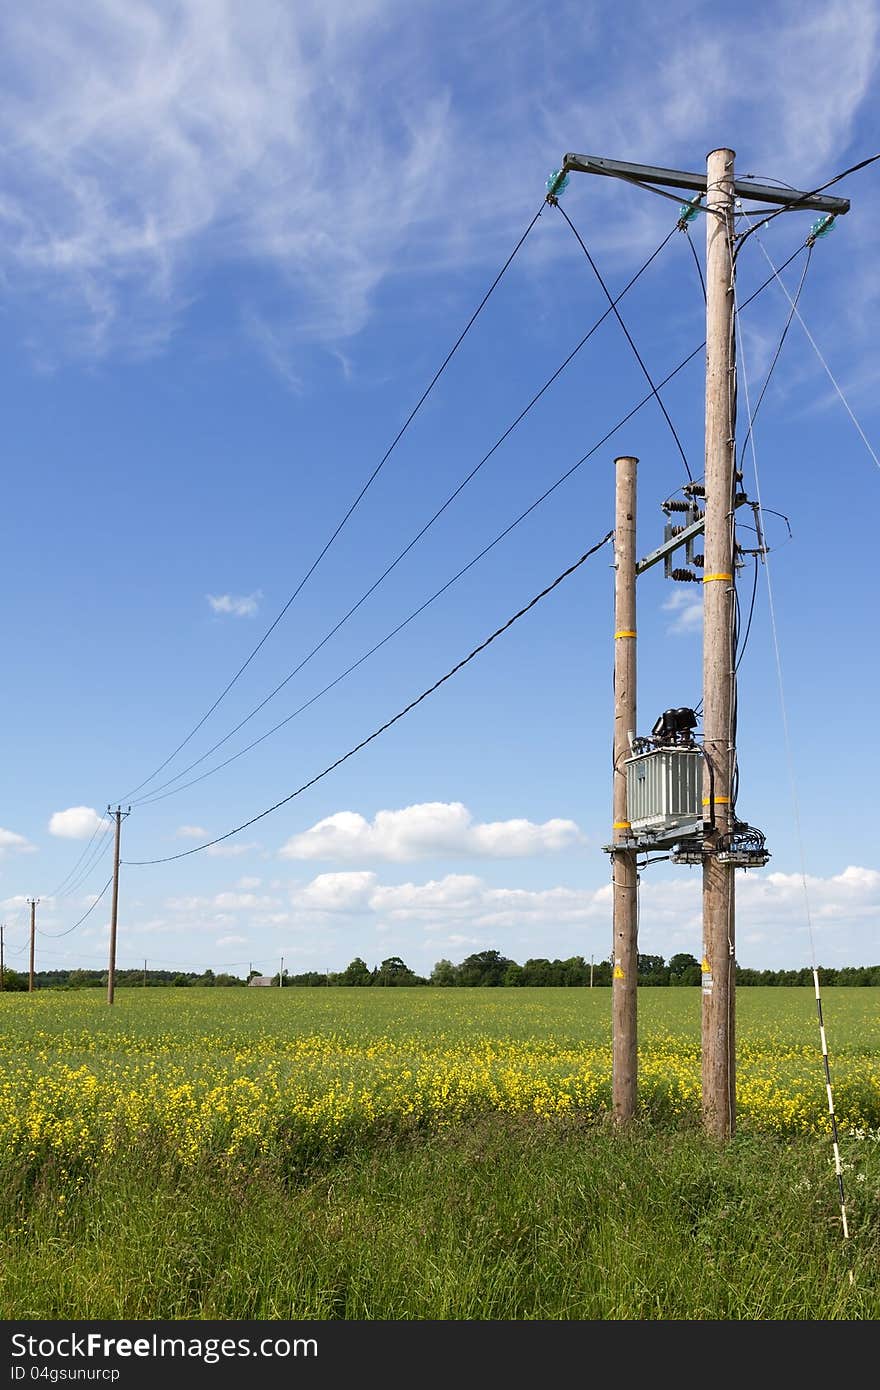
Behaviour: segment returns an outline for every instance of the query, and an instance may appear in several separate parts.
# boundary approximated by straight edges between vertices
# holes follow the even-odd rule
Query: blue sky
[[[733,147],[737,173],[811,189],[877,151],[880,8],[873,0],[756,4],[433,4],[97,0],[86,6],[9,7],[2,17],[2,369],[7,469],[2,550],[6,661],[0,891],[10,965],[26,963],[28,897],[38,897],[37,967],[105,963],[110,894],[75,928],[111,873],[107,804],[133,805],[123,826],[118,965],[330,969],[400,953],[417,971],[491,946],[510,956],[608,956],[612,569],[607,547],[429,700],[302,796],[220,845],[162,865],[143,865],[225,834],[314,776],[434,682],[612,527],[614,455],[639,457],[639,553],[662,539],[661,503],[687,481],[680,453],[656,402],[649,402],[541,505],[398,635],[275,734],[213,775],[183,787],[308,702],[466,565],[640,401],[648,388],[625,337],[611,316],[406,558],[294,678],[215,753],[203,758],[304,659],[481,460],[608,305],[561,213],[548,205],[448,367],[321,562],[228,694],[162,773],[137,789],[190,734],[275,620],[382,458],[540,205],[548,176],[567,151],[700,171],[711,148]],[[835,185],[853,207],[815,248],[792,325],[755,424],[744,484],[768,508],[769,567],[783,680],[781,701],[764,568],[740,680],[740,814],[767,832],[770,865],[738,878],[737,958],[754,967],[874,963],[880,956],[880,875],[876,831],[876,538],[880,507],[876,229],[880,207],[880,163]],[[653,569],[639,581],[639,726],[646,734],[662,709],[699,701],[702,598]],[[574,174],[562,200],[608,286],[618,293],[676,222],[675,203],[616,181]],[[684,234],[677,231],[619,308],[656,381],[704,339],[700,280]],[[640,949],[701,953],[699,871],[659,864],[642,875]],[[741,316],[739,437],[759,392],[791,306],[775,280]],[[739,262],[741,302],[805,241],[816,214],[791,211],[749,239]],[[702,353],[662,393],[695,477],[703,473]],[[795,294],[803,256],[781,278]],[[704,224],[690,230],[702,264]]]

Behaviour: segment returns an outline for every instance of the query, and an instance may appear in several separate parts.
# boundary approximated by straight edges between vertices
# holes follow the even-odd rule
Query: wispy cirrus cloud
[[[94,6],[7,6],[0,21],[4,65],[0,114],[4,127],[1,255],[15,291],[26,295],[48,352],[50,328],[80,351],[99,356],[114,347],[145,353],[162,350],[195,297],[206,267],[251,265],[273,273],[265,311],[256,294],[238,307],[245,330],[294,390],[302,379],[296,351],[306,341],[337,345],[364,327],[382,281],[395,273],[492,262],[510,240],[511,216],[520,217],[526,188],[540,189],[552,163],[587,130],[594,154],[683,166],[725,137],[754,171],[802,182],[829,176],[829,162],[849,144],[877,64],[878,12],[873,0],[788,1],[727,20],[683,0],[618,8],[561,2],[553,15],[523,7],[427,3],[414,12],[396,0],[256,0],[244,7],[227,0],[103,0]],[[617,255],[655,235],[660,199],[647,199],[612,229],[597,221],[598,242]],[[608,205],[608,180],[592,181],[597,208]],[[566,62],[559,58],[560,23],[565,29]]]

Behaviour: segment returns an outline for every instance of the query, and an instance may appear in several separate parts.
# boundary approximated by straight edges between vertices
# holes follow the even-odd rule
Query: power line
[[[163,786],[169,790],[157,789],[154,794],[142,799],[139,804],[150,805],[194,786],[243,756],[289,723],[337,685],[403,629],[508,535],[600,449],[626,423],[654,397],[650,391],[585,453],[486,546],[442,586],[377,643],[313,696],[261,735],[230,756],[198,776],[174,788],[173,783],[199,763],[227,739],[222,740],[188,768]],[[705,345],[704,340],[659,383],[664,386],[698,355]],[[742,303],[743,309],[773,281],[772,275]],[[779,269],[784,270],[805,248],[801,245]]]
[[[234,836],[288,803],[321,780],[403,718],[462,669],[555,589],[613,537],[612,530],[589,549],[550,584],[438,680],[372,733],[308,781],[282,799],[228,832],[210,841],[174,855],[147,861],[126,861],[126,865],[141,866],[169,862],[197,853]]]
[[[773,210],[759,222],[750,226],[740,239],[740,248],[748,236],[757,231],[782,213],[798,209],[804,202],[814,197],[849,175],[859,171],[880,159],[880,152],[863,160],[836,175],[825,183],[802,195],[802,198]]]
[[[40,935],[52,938],[58,938],[63,937],[71,933],[79,927],[88,917],[101,900],[109,887],[113,880],[112,874],[95,900],[79,920],[70,927],[61,932],[54,933],[50,932],[45,932],[40,929],[38,929]]]
[[[689,480],[694,480],[682,445],[673,423],[645,364],[628,330],[582,237],[561,205],[556,204],[568,224],[582,249],[604,293],[610,304],[642,371],[651,387],[681,455]]]
[[[88,853],[100,831],[108,828],[106,822],[98,818],[93,829],[92,834],[77,860],[55,889],[48,896],[53,898],[57,897],[68,882],[73,876]]]
[[[295,667],[247,714],[227,733],[198,758],[134,804],[149,804],[205,760],[239,731],[288,684],[355,613],[431,528],[559,377],[621,300],[666,246],[677,229],[673,228],[626,284],[609,307],[594,323],[560,365],[533,396],[525,407],[410,541],[397,555],[373,583]]]
[[[746,446],[751,436],[752,426],[769,385],[774,370],[796,311],[800,297],[811,262],[813,248],[808,244],[807,249],[807,256],[794,299],[790,301],[792,306],[782,332],[753,411],[750,413],[748,429],[740,453],[740,461],[739,466],[741,470],[745,454]]]
[[[759,236],[757,240],[764,256],[773,271],[792,307],[792,314],[796,315],[801,326],[853,423],[876,466],[880,469],[880,459],[870,443],[838,383],[808,328],[782,280]]]
[[[543,202],[533,217],[429,383],[381,458],[309,568],[262,637],[207,711],[176,748],[140,783],[121,799],[127,801],[164,769],[204,724],[235,684],[282,619],[338,536],[387,461],[455,354],[541,215],[544,206]]]

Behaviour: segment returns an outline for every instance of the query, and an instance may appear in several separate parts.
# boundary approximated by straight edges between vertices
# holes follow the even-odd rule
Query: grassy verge
[[[7,1169],[0,1193],[0,1302],[5,1319],[107,1319],[784,1320],[875,1319],[880,1315],[880,1145],[872,1135],[847,1141],[845,1174],[850,1237],[844,1241],[829,1143],[742,1135],[720,1148],[696,1131],[635,1126],[624,1134],[574,1116],[547,1119],[494,1115],[439,1133],[399,1128],[353,1139],[348,1148],[240,1163],[204,1160],[188,1169],[146,1147],[73,1168],[49,1156]]]

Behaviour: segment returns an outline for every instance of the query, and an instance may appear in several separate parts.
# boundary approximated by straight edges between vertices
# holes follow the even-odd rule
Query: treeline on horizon
[[[611,958],[593,962],[577,955],[566,959],[531,958],[521,965],[493,949],[472,954],[457,965],[446,959],[438,960],[428,977],[415,974],[399,956],[388,957],[372,969],[358,956],[343,971],[291,973],[284,971],[281,983],[285,987],[610,987],[612,980]],[[245,987],[251,978],[270,979],[273,986],[279,987],[279,975],[264,977],[254,970],[244,977],[226,973],[131,969],[115,971],[115,987]],[[702,978],[700,962],[690,953],[677,953],[667,962],[661,955],[639,954],[637,980],[639,987],[700,986]],[[735,983],[740,986],[813,986],[812,968],[760,970],[735,965]],[[82,969],[35,971],[34,984],[36,989],[69,989],[107,987],[107,971]],[[818,967],[821,984],[829,986],[880,986],[880,964],[860,967]],[[28,974],[5,969],[2,988],[11,992],[28,991]]]

